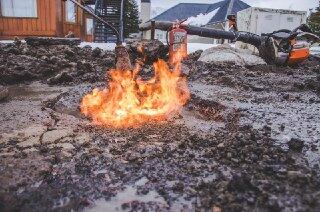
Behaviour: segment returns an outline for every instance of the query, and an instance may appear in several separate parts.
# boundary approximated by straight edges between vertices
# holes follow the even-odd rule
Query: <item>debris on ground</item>
[[[320,81],[320,62],[313,59],[294,67],[280,67],[273,65],[242,66],[234,64],[197,61],[201,51],[190,55],[183,63],[183,69],[188,69],[188,79],[191,95],[191,99],[178,118],[165,122],[151,123],[139,128],[116,129],[97,126],[81,115],[79,107],[82,97],[93,89],[106,86],[105,73],[108,68],[114,67],[114,53],[87,47],[53,46],[49,48],[38,46],[31,47],[22,43],[19,47],[13,44],[0,45],[0,82],[8,91],[8,99],[0,103],[0,211],[61,211],[82,210],[95,211],[108,209],[114,211],[140,210],[145,211],[213,211],[320,211],[320,93],[317,86]]]
[[[47,46],[62,45],[77,46],[81,43],[81,39],[77,38],[62,38],[44,37],[28,37],[24,39],[28,45],[35,46],[43,46],[41,45]]]
[[[72,84],[72,83],[105,81],[105,74],[108,69],[114,68],[115,64],[114,52],[110,51],[104,51],[98,48],[93,49],[88,46],[81,48],[76,46],[60,45],[48,46],[44,45],[40,46],[32,46],[25,44],[17,45],[13,44],[1,45],[0,50],[0,84],[14,84],[26,82],[31,82],[36,80],[40,80],[46,83],[53,84]]]
[[[289,149],[294,151],[301,152],[304,146],[304,141],[299,139],[293,138],[288,142]]]

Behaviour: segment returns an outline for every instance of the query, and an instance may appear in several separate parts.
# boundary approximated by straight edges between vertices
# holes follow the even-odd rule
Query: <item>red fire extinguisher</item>
[[[169,33],[169,42],[168,40],[169,48],[169,60],[171,64],[173,64],[179,60],[180,60],[187,57],[187,31],[181,28],[180,27],[180,23],[178,23],[174,25],[172,29]]]

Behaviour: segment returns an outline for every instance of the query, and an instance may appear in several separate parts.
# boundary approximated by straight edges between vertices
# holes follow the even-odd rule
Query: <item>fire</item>
[[[182,108],[187,102],[190,96],[186,78],[181,76],[181,63],[182,55],[179,50],[174,56],[174,66],[171,70],[165,61],[159,60],[153,65],[155,74],[150,80],[143,80],[139,75],[140,68],[139,64],[134,70],[113,70],[109,71],[110,77],[110,81],[107,88],[102,90],[94,89],[91,94],[86,95],[82,100],[81,105],[81,112],[85,115],[92,118],[93,122],[98,125],[108,126],[117,128],[136,127],[148,122],[156,122],[168,120],[178,114]]]

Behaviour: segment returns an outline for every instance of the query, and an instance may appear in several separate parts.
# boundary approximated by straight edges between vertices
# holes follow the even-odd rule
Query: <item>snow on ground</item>
[[[315,55],[319,55],[320,53],[320,46],[314,46],[316,47],[311,47],[310,50],[311,50],[311,54]]]
[[[78,46],[82,47],[86,46],[90,46],[93,48],[100,48],[104,50],[114,50],[116,45],[115,43],[99,43],[87,42],[83,42]],[[198,50],[204,50],[209,49],[209,48],[218,46],[218,44],[213,44],[195,43],[188,43],[188,53],[192,53]],[[320,46],[313,46],[315,47],[311,47],[310,52],[311,50],[311,54],[315,55],[320,54]],[[12,43],[15,41],[11,40],[0,40],[0,43],[4,43],[7,44]],[[231,44],[232,47],[234,47],[234,44]],[[22,42],[25,42],[23,39]]]
[[[100,48],[104,50],[114,50],[114,49],[116,45],[115,43],[96,43],[86,42],[82,42],[79,47],[90,46],[93,48]],[[218,46],[217,44],[213,44],[195,43],[188,43],[188,53],[190,53],[194,52],[198,50],[205,50],[212,47]]]
[[[91,46],[94,50],[94,48],[98,48],[102,49],[106,51],[109,50],[114,50],[116,46],[116,44],[114,43],[99,43],[85,42],[81,42],[80,46],[79,44],[80,47]]]
[[[212,44],[196,43],[188,43],[188,53],[192,53],[198,50],[204,50],[214,47],[218,46],[218,44]]]
[[[12,40],[1,40],[0,43],[9,44],[15,42]]]

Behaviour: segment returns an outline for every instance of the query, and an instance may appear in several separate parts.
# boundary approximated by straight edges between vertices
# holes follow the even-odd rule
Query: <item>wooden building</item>
[[[93,20],[90,15],[83,11],[70,1],[56,0],[0,0],[0,39],[11,39],[16,36],[22,38],[32,36],[64,37],[70,32],[73,32],[77,38],[78,37],[85,41],[93,41]]]

